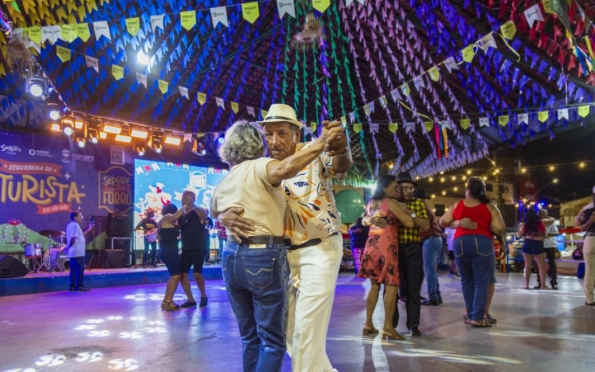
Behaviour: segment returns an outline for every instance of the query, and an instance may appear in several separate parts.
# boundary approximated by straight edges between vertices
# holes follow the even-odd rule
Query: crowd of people
[[[223,279],[241,337],[244,371],[280,371],[285,353],[290,354],[293,371],[334,371],[326,352],[326,339],[343,250],[340,215],[335,204],[332,178],[351,169],[352,161],[343,127],[339,122],[323,121],[319,137],[305,144],[300,143],[302,125],[292,107],[274,103],[261,123],[238,121],[227,130],[218,154],[231,169],[214,191],[210,211],[216,223],[209,218],[209,212],[195,206],[196,195],[190,191],[183,192],[181,209],[172,204],[163,207],[161,220],[157,224],[149,212],[137,227],[145,232],[143,265],[155,265],[155,242],[159,240],[159,257],[170,273],[161,307],[168,311],[199,306],[192,294],[189,277],[191,267],[200,293],[200,307],[206,307],[208,302],[202,268],[209,251],[207,232],[210,227],[217,228]],[[489,313],[496,280],[493,239],[505,233],[505,225],[499,210],[486,196],[486,185],[482,178],[472,177],[466,181],[465,198],[455,203],[438,219],[425,202],[427,195],[406,171],[396,175],[383,175],[378,178],[376,188],[365,212],[350,229],[357,277],[370,279],[362,335],[397,340],[405,339],[396,330],[400,317],[398,303],[404,303],[407,329],[413,337],[420,337],[420,306],[439,306],[443,303],[438,276],[440,258],[447,245],[449,260],[449,277],[460,277],[465,304],[464,322],[474,327],[490,327],[497,322]],[[543,211],[529,211],[518,232],[524,238],[525,288],[529,288],[532,260],[538,264],[538,288],[546,290],[545,256],[550,260],[551,288],[557,289],[554,238],[558,233],[553,219]],[[593,290],[595,279],[595,215],[592,202],[582,210],[575,223],[586,233],[584,253],[587,269],[585,288],[588,305],[595,305]],[[73,213],[66,233],[71,259],[71,290],[87,291],[83,284],[78,252],[85,236],[79,225],[82,220],[81,213]],[[384,320],[380,331],[374,326],[373,316],[383,286]],[[187,297],[185,304],[177,305],[172,298],[180,282]],[[425,276],[428,298],[420,296]]]

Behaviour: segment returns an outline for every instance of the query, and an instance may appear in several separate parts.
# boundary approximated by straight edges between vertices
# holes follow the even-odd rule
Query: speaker
[[[513,227],[516,225],[517,221],[517,216],[518,210],[515,206],[515,205],[508,204],[504,204],[501,212],[506,227]]]
[[[124,251],[120,249],[107,249],[109,250],[105,250],[105,268],[121,268],[123,267],[124,255]]]
[[[111,238],[112,237],[129,237],[131,230],[131,223],[129,214],[119,213],[109,213],[107,218],[106,235]]]
[[[0,278],[9,278],[22,277],[26,275],[29,271],[25,265],[18,260],[8,255],[0,255]]]

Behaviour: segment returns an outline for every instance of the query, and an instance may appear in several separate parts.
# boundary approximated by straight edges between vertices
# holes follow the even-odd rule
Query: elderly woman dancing
[[[286,247],[283,235],[283,225],[286,202],[280,181],[293,177],[324,150],[326,139],[332,139],[341,129],[338,122],[323,122],[322,135],[307,147],[282,161],[264,157],[264,145],[261,133],[247,121],[239,121],[227,130],[224,143],[219,150],[220,158],[230,166],[230,172],[215,189],[211,206],[212,217],[217,218],[219,214],[233,207],[243,208],[243,217],[254,222],[254,232],[249,238],[238,241],[228,232],[229,239],[224,245],[222,259],[222,269],[228,296],[238,324],[242,342],[244,371],[280,371],[286,350],[285,325],[287,302],[286,286],[289,276],[289,269],[286,256]]]

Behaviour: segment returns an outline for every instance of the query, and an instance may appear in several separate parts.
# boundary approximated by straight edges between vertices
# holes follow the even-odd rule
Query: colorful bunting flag
[[[459,69],[458,65],[454,59],[454,57],[448,57],[444,62],[444,63],[447,68],[450,74],[451,71],[452,73],[452,70],[457,70]]]
[[[504,126],[508,125],[509,117],[508,115],[503,115],[498,117],[498,121],[499,125]]]
[[[116,65],[112,65],[112,73],[113,77],[117,80],[121,80],[123,78],[124,74],[124,68],[120,66]]]
[[[530,28],[532,28],[535,21],[544,21],[544,19],[540,9],[539,4],[535,4],[526,10],[524,12],[527,22],[528,23]]]
[[[146,74],[142,74],[138,72],[136,72],[136,78],[137,82],[139,85],[143,85],[146,89],[148,85],[147,80],[147,76]]]
[[[577,109],[578,115],[583,118],[584,118],[589,115],[590,109],[591,108],[587,105],[585,105],[578,107],[578,111]]]
[[[216,97],[215,96],[216,100],[216,105],[221,108],[224,109],[225,109],[224,100],[222,98]]]
[[[182,97],[184,97],[189,100],[189,95],[188,88],[181,86],[178,87],[180,93]]]
[[[354,123],[353,125],[353,129],[355,133],[359,133],[360,132],[362,128],[362,124],[360,123]]]
[[[283,18],[285,14],[288,14],[294,18],[295,18],[295,11],[294,0],[277,0],[277,6],[280,20],[281,19]]]
[[[76,31],[78,36],[82,41],[87,42],[90,37],[90,32],[89,27],[87,23],[78,23],[80,24],[76,24]]]
[[[203,106],[206,101],[206,94],[201,92],[198,92],[197,97],[198,102]]]
[[[330,0],[312,0],[312,4],[314,9],[318,10],[319,12],[323,13],[327,10],[330,5]]]
[[[406,83],[400,87],[401,92],[406,96],[409,96],[410,92],[410,89],[408,83]]]
[[[560,120],[564,119],[569,120],[569,110],[566,108],[562,109],[558,109],[558,119]]]
[[[210,9],[213,28],[216,28],[217,24],[220,23],[227,27],[228,27],[228,18],[227,14],[226,7],[216,7]]]
[[[549,116],[549,111],[540,111],[542,112],[538,112],[538,120],[543,123],[544,122],[548,120]]]
[[[71,50],[60,46],[57,46],[56,49],[56,53],[60,60],[63,62],[69,61],[71,57]]]
[[[239,110],[239,106],[237,102],[231,102],[231,107],[233,111],[236,115]]]
[[[61,26],[62,32],[62,38],[63,40],[68,42],[72,42],[78,38],[78,34],[76,29],[76,25],[73,25],[65,24]]]
[[[428,73],[430,76],[431,80],[435,81],[435,82],[439,80],[440,74],[437,66],[433,66],[428,72]]]
[[[98,59],[90,56],[85,56],[85,61],[87,69],[88,67],[93,68],[96,72],[100,72],[98,70],[99,68]]]
[[[517,30],[515,25],[513,21],[511,20],[502,25],[500,28],[502,34],[506,39],[511,40],[513,39],[515,35]]]
[[[196,24],[196,11],[192,10],[190,11],[185,11],[180,13],[180,18],[182,27],[188,31],[190,31]]]
[[[398,129],[398,123],[389,123],[388,128],[391,133],[395,133]]]
[[[138,33],[140,28],[140,19],[139,17],[135,17],[133,18],[127,18],[126,21],[126,26],[128,33],[132,36],[137,36]]]
[[[463,130],[467,130],[470,126],[470,119],[461,119],[460,121],[460,125]]]
[[[247,3],[243,3],[242,6],[242,10],[243,18],[247,21],[252,24],[257,20],[260,14],[259,11],[259,6],[258,2],[251,2]]]
[[[158,79],[158,87],[162,94],[166,94],[168,92],[169,88],[169,84],[168,82],[164,80]]]
[[[94,22],[93,24],[95,35],[96,40],[99,40],[101,36],[103,36],[109,40],[111,41],[111,36],[109,28],[107,21],[97,21],[99,22]]]
[[[150,19],[152,31],[155,32],[157,28],[162,28],[160,29],[164,30],[164,19],[165,15],[157,15],[155,16],[151,16]]]
[[[465,61],[469,63],[472,62],[472,61],[475,55],[474,46],[475,45],[469,45],[461,51],[464,62]]]
[[[529,124],[528,118],[528,114],[526,113],[522,113],[517,116],[517,120],[519,125],[523,123],[528,124]]]
[[[488,127],[490,124],[489,119],[488,117],[484,117],[479,119],[479,126],[482,127]]]

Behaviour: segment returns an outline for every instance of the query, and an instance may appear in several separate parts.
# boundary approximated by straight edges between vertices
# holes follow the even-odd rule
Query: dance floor
[[[209,308],[166,312],[159,309],[165,284],[154,284],[100,288],[87,293],[57,292],[0,297],[0,371],[198,371],[202,372],[241,371],[241,347],[237,327],[221,280],[208,280]],[[377,337],[361,337],[361,331],[365,316],[365,297],[369,286],[366,281],[353,278],[353,274],[341,273],[327,343],[328,353],[335,368],[340,372],[373,371],[595,371],[595,309],[584,305],[582,282],[574,277],[560,277],[560,291],[522,290],[522,274],[498,274],[497,290],[491,314],[499,321],[495,327],[483,329],[472,328],[462,322],[463,301],[459,280],[440,276],[444,305],[437,307],[422,307],[421,338],[407,336],[405,342],[382,341]],[[381,328],[382,306],[380,302],[375,315],[375,325]],[[180,288],[175,296],[179,304],[185,299]],[[283,371],[290,371],[290,359],[286,356]],[[398,330],[406,333],[403,315]]]

